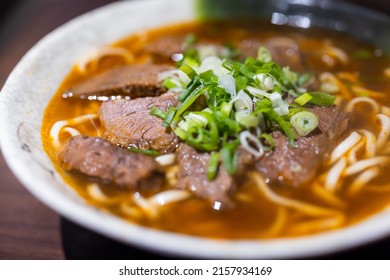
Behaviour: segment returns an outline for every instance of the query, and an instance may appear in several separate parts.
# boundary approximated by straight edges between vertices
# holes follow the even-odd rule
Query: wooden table
[[[64,254],[62,248],[60,232],[60,217],[31,196],[10,172],[1,154],[0,156],[0,259],[64,259]],[[2,86],[11,70],[27,50],[33,46],[37,41],[49,32],[72,18],[85,12],[113,1],[113,0],[29,0],[17,2],[7,14],[5,21],[0,27],[0,37],[1,41],[0,48],[0,85]]]
[[[105,259],[109,258],[124,259],[135,259],[160,258],[160,256],[153,255],[119,244],[83,229],[61,218],[30,195],[16,179],[9,170],[0,153],[0,259],[62,259],[66,256],[70,258],[83,259]],[[22,55],[42,37],[50,31],[70,19],[89,10],[113,1],[112,0],[27,0],[19,2],[7,15],[0,26],[0,86],[2,86],[9,73]],[[330,258],[390,258],[390,242],[386,240],[372,246],[342,254],[328,257]],[[380,0],[365,4],[374,4],[381,5],[381,10],[389,12],[388,0]],[[351,2],[364,2],[358,0]]]

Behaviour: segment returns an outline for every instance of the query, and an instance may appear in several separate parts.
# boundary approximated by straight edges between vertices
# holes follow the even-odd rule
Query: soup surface
[[[269,238],[306,235],[337,229],[356,223],[386,208],[390,203],[390,190],[388,170],[390,145],[387,140],[390,129],[390,98],[390,61],[382,50],[373,48],[339,33],[313,29],[298,30],[285,26],[276,26],[263,22],[244,21],[240,22],[211,22],[179,24],[133,35],[105,48],[95,51],[80,60],[64,80],[45,111],[42,127],[42,137],[45,150],[66,182],[80,194],[91,205],[119,216],[128,221],[149,227],[192,235],[215,238],[244,239]],[[147,64],[169,65],[173,67],[185,57],[192,57],[188,47],[193,45],[199,60],[219,56],[228,61],[243,61],[246,56],[257,56],[259,47],[265,45],[269,50],[273,59],[295,71],[304,79],[304,73],[310,74],[301,86],[307,92],[324,92],[336,97],[332,106],[345,113],[344,117],[351,120],[346,129],[339,134],[336,143],[325,152],[314,176],[303,182],[278,177],[274,182],[261,173],[254,171],[240,173],[238,182],[233,192],[229,193],[229,202],[220,207],[221,201],[213,201],[197,194],[190,188],[171,193],[170,190],[176,190],[178,167],[177,160],[163,167],[165,174],[162,187],[132,188],[118,187],[63,168],[59,156],[71,136],[79,134],[110,139],[102,120],[100,108],[105,101],[96,96],[81,98],[69,94],[69,90],[114,68],[118,69],[126,65]],[[182,50],[169,52],[170,43],[181,41]],[[298,166],[294,173],[305,173],[304,166]],[[172,151],[161,151],[168,154],[175,153],[177,144]],[[263,139],[263,144],[273,142]],[[333,123],[331,127],[337,127],[339,123]],[[264,157],[276,151],[268,151]],[[165,195],[162,200],[157,194]],[[317,160],[312,155],[311,162]],[[168,59],[164,56],[168,51]],[[253,149],[254,143],[249,143]]]

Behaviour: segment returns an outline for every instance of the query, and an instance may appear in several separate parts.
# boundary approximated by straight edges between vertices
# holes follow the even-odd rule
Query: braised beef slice
[[[158,63],[168,63],[173,61],[173,54],[183,54],[185,51],[185,37],[180,35],[174,36],[172,35],[158,38],[146,45],[145,49],[152,57],[153,62]],[[205,56],[210,55],[215,55],[213,52],[216,52],[216,55],[221,56],[223,55],[226,48],[222,44],[217,42],[213,42],[209,40],[203,40],[202,42],[198,42],[189,48],[199,50],[202,48],[206,51]],[[212,50],[208,54],[207,48],[212,45]]]
[[[272,135],[275,141],[275,148],[271,151],[265,154],[260,160],[255,163],[255,167],[269,182],[273,183],[277,182],[281,183],[285,183],[292,186],[299,186],[312,180],[319,169],[323,161],[329,157],[329,154],[339,141],[344,132],[348,130],[351,120],[350,114],[342,112],[335,106],[333,107],[314,107],[310,109],[317,117],[319,121],[318,128],[306,137],[301,137],[296,140],[296,147],[291,147],[286,136],[279,131],[272,132]]]
[[[173,151],[176,147],[178,140],[174,133],[168,129],[162,126],[162,120],[150,114],[151,108],[156,107],[161,110],[166,112],[171,106],[175,107],[179,104],[176,93],[167,93],[157,97],[148,97],[131,100],[116,100],[105,102],[101,105],[100,112],[100,119],[102,124],[105,129],[105,138],[112,143],[125,147],[131,146],[142,149],[152,149],[164,152],[168,152]]]
[[[178,147],[178,159],[179,167],[177,187],[181,189],[187,189],[193,192],[198,196],[209,200],[213,202],[217,202],[221,203],[223,207],[228,207],[231,203],[229,197],[229,195],[235,192],[236,186],[233,177],[229,176],[224,167],[220,165],[217,177],[213,180],[208,180],[207,176],[207,172],[210,155],[209,153],[199,152],[186,144],[180,143]]]
[[[283,67],[290,67],[293,71],[304,72],[304,60],[298,45],[294,40],[287,37],[277,37],[261,42],[257,39],[247,39],[240,42],[237,47],[241,52],[241,58],[244,59],[247,57],[257,57],[259,47],[263,46],[269,49],[273,60],[279,64]]]
[[[78,135],[71,138],[59,154],[59,159],[62,166],[65,170],[77,172],[87,176],[104,184],[117,185],[124,188],[129,189],[149,187],[149,188],[161,186],[163,181],[163,175],[160,171],[160,167],[153,158],[143,154],[136,153],[132,153],[122,148],[113,145],[109,142],[101,138]]]
[[[165,92],[166,90],[158,79],[158,74],[164,71],[171,69],[171,67],[166,65],[140,64],[135,64],[110,70],[87,80],[69,89],[64,96],[81,98],[85,99],[89,97],[100,96],[129,96],[132,98],[148,96],[157,96]]]
[[[160,38],[157,38],[149,43],[145,46],[145,50],[152,56],[153,61],[158,63],[165,62],[172,62],[172,55],[175,54],[182,53],[184,50],[184,44],[183,44],[185,37],[180,35],[173,35],[169,36],[165,36]]]

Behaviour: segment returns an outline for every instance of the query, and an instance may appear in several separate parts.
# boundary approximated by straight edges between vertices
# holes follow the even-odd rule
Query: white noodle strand
[[[376,154],[376,146],[377,142],[376,138],[374,134],[366,130],[360,130],[359,132],[365,135],[365,144],[366,148],[365,157],[370,158],[375,156]]]
[[[98,130],[98,129],[95,124],[94,125],[93,119],[98,118],[98,114],[88,114],[80,116],[67,120],[61,120],[54,123],[51,128],[49,133],[52,140],[53,145],[58,149],[61,145],[59,138],[62,129],[67,126],[76,125],[80,124],[86,121],[91,121],[95,128]],[[66,131],[71,134],[75,131],[69,130],[73,132]]]
[[[262,193],[271,201],[279,205],[280,205],[297,210],[306,214],[309,216],[319,217],[320,216],[330,216],[337,215],[338,211],[330,209],[320,207],[299,201],[283,197],[273,192],[267,185],[261,177],[257,172],[250,172],[249,174],[256,183]]]
[[[373,167],[361,173],[352,183],[349,188],[348,193],[350,195],[354,195],[360,192],[364,186],[372,180],[377,176],[379,175],[380,171],[381,170],[377,167]]]
[[[334,149],[332,153],[330,158],[330,162],[331,164],[335,162],[344,155],[354,146],[360,141],[362,137],[359,133],[355,132],[352,132],[349,136]]]
[[[173,153],[169,154],[167,154],[156,157],[155,159],[160,165],[165,166],[171,165],[175,163],[176,155]]]
[[[155,205],[159,205],[160,206],[174,202],[176,202],[187,199],[191,196],[191,193],[187,191],[183,190],[169,190],[167,191],[161,192],[149,198],[148,199],[149,202]]]
[[[348,176],[356,174],[364,170],[374,166],[381,165],[389,164],[390,162],[390,157],[386,156],[378,156],[373,158],[362,160],[361,160],[350,166],[345,169],[345,175]]]
[[[377,149],[380,150],[383,148],[388,140],[390,132],[390,118],[387,116],[383,114],[378,114],[377,116],[381,124],[381,130],[378,137],[377,144]]]
[[[130,52],[123,48],[115,47],[102,47],[102,48],[92,51],[77,63],[77,68],[78,66],[79,71],[83,73],[87,71],[87,65],[93,62],[93,66],[96,67],[97,64],[100,59],[106,56],[119,56],[123,57],[126,61],[127,62],[132,62],[134,59],[134,57]]]
[[[343,172],[347,165],[347,161],[345,157],[343,157],[329,170],[325,181],[325,187],[326,189],[331,191],[335,191],[340,179]]]
[[[105,204],[113,204],[117,203],[123,199],[123,197],[109,197],[103,193],[103,192],[100,187],[97,183],[91,183],[93,184],[89,184],[86,189],[87,193],[91,198],[97,202]]]
[[[362,147],[364,146],[364,142],[362,141],[360,142],[352,148],[348,154],[348,163],[351,164],[356,163],[358,161],[357,158],[357,154]]]
[[[380,106],[379,105],[376,101],[371,98],[367,97],[356,97],[349,101],[348,104],[345,110],[348,112],[352,112],[356,104],[361,103],[366,103],[372,107],[372,111],[374,114],[378,114],[380,110]]]
[[[81,134],[78,130],[70,127],[64,127],[66,128],[62,128],[72,136],[76,136]]]

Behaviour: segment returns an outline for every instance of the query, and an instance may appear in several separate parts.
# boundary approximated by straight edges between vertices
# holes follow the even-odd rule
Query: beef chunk
[[[175,54],[182,53],[184,50],[184,44],[183,44],[185,37],[180,35],[172,35],[170,36],[166,36],[159,38],[157,38],[148,44],[147,44],[145,48],[148,53],[151,54],[153,61],[158,63],[165,62],[172,62],[172,55]]]
[[[153,158],[143,154],[132,153],[122,148],[113,145],[104,139],[79,135],[71,138],[60,153],[59,156],[60,162],[64,169],[68,171],[74,171],[85,175],[104,184],[116,185],[128,189],[132,189],[141,187],[158,187],[162,185],[163,179],[163,174],[159,171],[160,167]]]
[[[292,186],[298,186],[307,183],[312,180],[319,169],[322,162],[328,158],[329,154],[336,145],[343,133],[347,131],[351,120],[349,113],[342,112],[335,106],[333,107],[314,107],[310,109],[317,117],[319,121],[318,128],[308,136],[299,138],[296,142],[296,147],[291,147],[286,136],[279,131],[273,132],[272,135],[275,141],[275,148],[271,151],[265,154],[260,160],[255,163],[255,168],[267,179],[272,183],[276,182],[285,183]]]
[[[162,121],[160,118],[150,115],[150,111],[153,106],[167,112],[170,107],[175,107],[179,104],[176,93],[168,93],[157,97],[148,97],[131,100],[114,100],[103,103],[100,110],[100,119],[105,129],[105,137],[112,143],[125,147],[131,146],[143,149],[152,149],[164,152],[169,152],[174,150],[178,142],[178,140],[174,133],[162,126]]]
[[[185,37],[180,35],[175,36],[167,36],[156,39],[148,44],[145,48],[152,57],[153,62],[158,63],[168,63],[173,61],[173,54],[182,54],[186,51]],[[202,41],[190,46],[188,49],[194,49],[198,50],[201,57],[206,57],[212,55],[222,56],[226,56],[227,48],[221,44],[217,42],[213,42],[209,40],[204,40]]]
[[[210,155],[209,153],[205,153],[199,152],[186,144],[180,143],[178,149],[178,161],[179,165],[178,182],[177,187],[183,189],[187,189],[193,192],[198,196],[209,200],[213,202],[215,207],[219,207],[221,202],[223,207],[228,207],[231,203],[229,199],[230,194],[234,193],[236,186],[233,177],[229,176],[223,166],[220,166],[217,177],[211,181],[207,179],[207,171]]]
[[[147,96],[157,96],[166,91],[161,82],[158,81],[158,74],[171,68],[172,67],[164,65],[142,64],[136,64],[109,70],[103,73],[77,85],[68,90],[64,96],[81,98],[83,99],[100,96],[129,96],[132,98]]]
[[[257,39],[247,39],[240,42],[237,48],[242,52],[241,57],[243,60],[247,57],[257,57],[258,50],[261,45],[269,49],[273,60],[279,64],[283,67],[289,67],[295,71],[302,72],[304,69],[304,64],[303,57],[300,50],[298,45],[294,40],[287,37],[277,37],[279,38],[274,38],[261,42]]]

